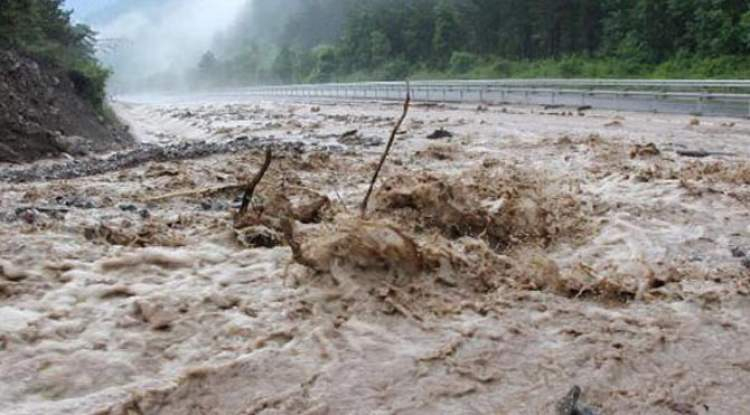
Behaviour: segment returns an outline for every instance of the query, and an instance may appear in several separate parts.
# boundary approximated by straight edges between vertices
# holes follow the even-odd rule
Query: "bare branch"
[[[239,213],[240,217],[246,214],[253,196],[255,189],[262,179],[269,167],[271,163],[272,159],[272,151],[269,146],[266,150],[264,163],[259,171],[253,179],[245,189],[243,196],[242,203]]]
[[[395,141],[396,136],[401,126],[407,115],[411,99],[411,94],[409,82],[407,80],[406,85],[406,97],[402,115],[395,126],[376,170],[374,174],[367,193],[361,206],[361,216],[364,218],[367,212],[368,203],[381,170],[384,164]]]

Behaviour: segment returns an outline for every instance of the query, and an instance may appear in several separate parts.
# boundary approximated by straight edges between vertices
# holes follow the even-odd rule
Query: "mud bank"
[[[202,149],[178,160],[158,158],[67,180],[41,181],[46,173],[18,173],[0,186],[0,372],[2,414],[307,414],[560,413],[561,402],[575,384],[582,388],[581,404],[596,414],[742,413],[750,404],[746,392],[750,384],[749,265],[750,123],[734,120],[691,121],[690,117],[599,113],[570,117],[530,108],[414,106],[387,164],[366,221],[360,220],[358,208],[382,149],[376,139],[386,137],[399,108],[380,104],[327,105],[277,102],[252,104],[170,105],[122,105],[120,113],[150,146],[184,137],[174,148]],[[307,136],[304,148],[278,146],[270,169],[256,190],[248,217],[236,219],[242,185],[252,179],[264,159],[260,146],[271,140],[297,142]],[[293,239],[309,261],[301,266],[286,243],[284,218],[292,218]],[[705,150],[714,154],[700,159],[680,156],[677,150]],[[426,138],[441,127],[453,137]],[[236,140],[243,135],[265,137],[258,140]],[[213,146],[229,151],[200,153]]]

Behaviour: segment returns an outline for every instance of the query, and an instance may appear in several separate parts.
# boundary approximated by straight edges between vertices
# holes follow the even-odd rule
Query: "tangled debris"
[[[492,171],[479,170],[458,177],[427,175],[396,176],[387,181],[378,195],[379,213],[393,211],[404,219],[403,223],[414,223],[426,228],[436,229],[448,238],[472,237],[484,239],[499,250],[523,242],[536,242],[543,246],[548,245],[555,237],[574,234],[583,226],[584,220],[577,202],[571,195],[558,194],[541,180],[510,166],[503,166]]]
[[[631,159],[657,156],[661,154],[660,150],[658,149],[654,143],[649,143],[644,145],[636,144],[632,149],[631,147],[630,156]]]

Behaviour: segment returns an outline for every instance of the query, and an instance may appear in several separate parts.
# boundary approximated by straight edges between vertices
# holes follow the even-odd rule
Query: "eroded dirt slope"
[[[0,162],[21,163],[47,158],[53,158],[65,153],[75,157],[91,152],[120,149],[133,143],[133,139],[123,126],[106,120],[94,110],[93,106],[76,94],[76,87],[69,73],[10,51],[0,50]]]

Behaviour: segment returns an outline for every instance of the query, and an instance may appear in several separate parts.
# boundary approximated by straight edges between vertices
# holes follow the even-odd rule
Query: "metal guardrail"
[[[485,81],[417,81],[411,83],[413,99],[417,101],[434,102],[472,102],[494,104],[552,105],[580,107],[584,106],[612,110],[672,113],[750,118],[750,80],[713,80],[709,81],[679,80],[627,80],[557,79],[510,79]],[[405,84],[401,82],[368,82],[364,83],[315,84],[252,87],[242,89],[223,95],[245,95],[275,97],[331,98],[345,99],[402,100],[405,94]]]

